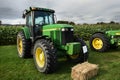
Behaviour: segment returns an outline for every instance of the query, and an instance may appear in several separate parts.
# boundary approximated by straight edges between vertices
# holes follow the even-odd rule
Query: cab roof
[[[54,13],[55,11],[51,9],[46,8],[34,7],[30,7],[29,9],[25,9],[23,13],[23,18],[25,18],[25,17],[29,12],[34,11],[42,11]]]

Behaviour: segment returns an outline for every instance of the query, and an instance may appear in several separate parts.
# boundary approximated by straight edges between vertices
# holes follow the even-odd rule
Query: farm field
[[[80,79],[91,80],[120,80],[120,9],[120,0],[112,0],[108,1],[96,0],[76,0],[78,1],[70,0],[63,1],[61,0],[57,1],[55,0],[51,1],[43,0],[45,1],[39,0],[34,1],[30,0],[19,0],[14,1],[2,0],[0,2],[0,61],[0,80],[74,80]],[[63,3],[65,4],[60,4]],[[16,4],[14,5],[11,4]]]
[[[16,45],[11,45],[9,46],[0,46],[0,80],[71,80],[71,68],[77,64],[75,63],[73,63],[60,59],[58,63],[58,67],[56,72],[52,74],[43,74],[37,71],[36,67],[35,69],[33,58],[27,59],[21,59],[17,56],[17,52]],[[91,63],[93,63],[98,64],[100,68],[97,76],[91,79],[92,80],[120,80],[120,46],[119,48],[115,50],[111,50],[108,52],[103,53],[95,52],[90,50],[89,59],[88,61]]]

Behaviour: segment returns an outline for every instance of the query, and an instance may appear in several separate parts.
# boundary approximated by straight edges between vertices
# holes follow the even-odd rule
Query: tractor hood
[[[69,43],[73,41],[73,26],[66,24],[50,24],[52,25],[47,25],[43,26],[43,30],[42,34],[45,36],[46,36],[50,37],[53,42],[57,45],[66,45],[66,43]]]
[[[115,35],[119,35],[120,37],[120,30],[109,30],[111,31],[106,31],[106,34],[113,36]]]
[[[63,28],[73,28],[73,26],[66,24],[50,24],[52,25],[47,25],[43,26],[43,30],[55,30],[53,29],[58,30],[59,30]]]

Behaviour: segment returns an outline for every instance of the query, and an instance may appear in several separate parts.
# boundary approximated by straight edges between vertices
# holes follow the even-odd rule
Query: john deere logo
[[[116,33],[116,35],[120,35],[120,31],[119,33]]]

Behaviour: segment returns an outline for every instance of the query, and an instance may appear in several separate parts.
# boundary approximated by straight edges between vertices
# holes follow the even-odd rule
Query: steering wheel
[[[45,23],[42,21],[38,22],[40,23],[35,24],[37,28],[38,27],[41,26]]]

